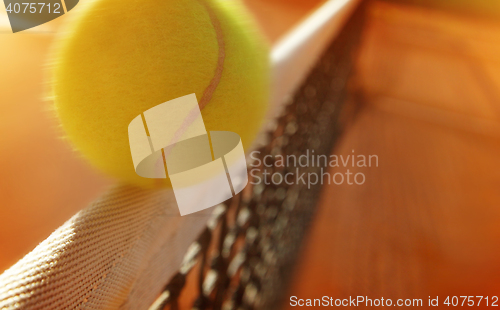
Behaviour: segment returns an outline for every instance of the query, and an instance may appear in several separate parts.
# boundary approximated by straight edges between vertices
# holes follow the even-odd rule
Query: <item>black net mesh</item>
[[[204,231],[190,247],[178,272],[167,284],[164,291],[149,309],[180,309],[187,303],[193,309],[278,309],[284,296],[302,240],[312,219],[321,188],[321,182],[315,185],[297,181],[297,174],[313,173],[321,175],[320,167],[307,167],[272,165],[278,155],[293,155],[297,158],[307,152],[329,155],[341,131],[339,116],[348,97],[348,80],[352,73],[356,47],[363,27],[364,9],[361,5],[327,49],[277,121],[276,130],[268,132],[268,144],[254,153],[258,159],[249,165],[250,183],[244,191],[230,200],[216,207],[212,217]],[[295,182],[285,182],[282,177],[288,174]],[[267,184],[262,183],[265,172],[267,175]],[[266,166],[261,160],[267,155]],[[272,175],[275,181],[269,181]]]

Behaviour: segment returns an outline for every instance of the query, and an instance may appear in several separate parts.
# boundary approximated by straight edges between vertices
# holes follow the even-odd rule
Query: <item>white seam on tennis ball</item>
[[[202,110],[208,103],[211,99],[221,79],[225,60],[225,47],[224,40],[220,23],[212,9],[204,0],[198,0],[201,5],[205,7],[215,31],[218,45],[218,56],[217,63],[214,75],[205,90],[199,102],[199,110]],[[185,119],[181,125],[177,130],[168,145],[172,145],[178,142],[179,137],[184,133],[194,120],[198,117],[198,113],[197,109],[193,109]]]
[[[203,109],[210,101],[220,81],[224,67],[225,57],[225,44],[222,29],[219,21],[216,15],[208,3],[204,0],[197,0],[201,5],[205,7],[215,32],[218,46],[218,54],[217,63],[214,75],[211,80],[209,84],[206,88],[199,103],[201,109]]]

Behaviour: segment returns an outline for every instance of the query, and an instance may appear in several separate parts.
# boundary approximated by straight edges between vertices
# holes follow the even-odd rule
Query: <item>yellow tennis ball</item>
[[[82,7],[59,42],[56,49],[53,73],[53,93],[56,111],[65,132],[75,147],[95,166],[108,174],[125,181],[141,185],[168,184],[168,179],[148,179],[137,176],[131,158],[128,136],[128,123],[145,110],[162,103],[192,93],[196,94],[207,131],[214,130],[233,131],[241,136],[244,147],[248,147],[261,126],[267,106],[269,81],[268,51],[266,42],[258,32],[252,19],[239,1],[209,0],[94,0]]]

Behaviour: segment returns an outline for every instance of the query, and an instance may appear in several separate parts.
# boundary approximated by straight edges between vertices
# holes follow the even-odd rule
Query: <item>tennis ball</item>
[[[148,179],[138,176],[135,172],[131,157],[128,136],[128,126],[131,120],[149,108],[179,97],[195,93],[198,100],[207,131],[213,130],[230,131],[240,134],[244,148],[248,147],[258,132],[267,108],[269,77],[268,46],[241,2],[218,0],[93,0],[82,6],[56,45],[52,75],[52,89],[56,112],[66,134],[76,149],[96,167],[110,175],[127,182],[142,185],[169,185],[169,179]]]

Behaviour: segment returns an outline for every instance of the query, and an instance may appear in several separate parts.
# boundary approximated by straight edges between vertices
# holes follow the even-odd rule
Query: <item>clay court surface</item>
[[[500,287],[500,189],[500,24],[467,16],[411,6],[375,2],[370,6],[369,14],[354,78],[361,96],[357,101],[361,108],[334,151],[335,154],[377,154],[380,167],[358,168],[367,175],[363,186],[333,185],[324,187],[319,210],[303,251],[303,255],[290,294],[306,298],[320,298],[325,295],[341,298],[351,295],[364,295],[389,298],[407,298],[455,295],[495,295]]]

